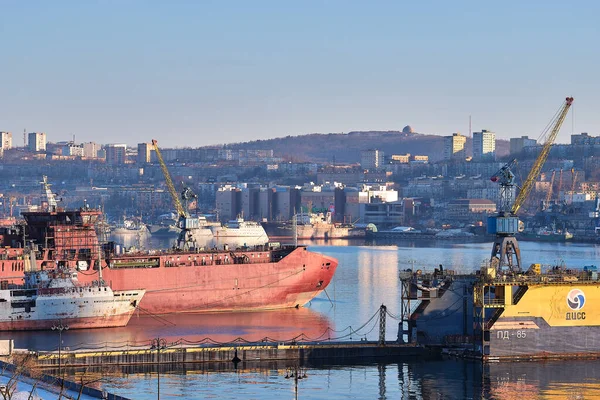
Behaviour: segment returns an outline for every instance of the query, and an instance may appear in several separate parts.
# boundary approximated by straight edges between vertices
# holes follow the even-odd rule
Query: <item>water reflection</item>
[[[298,397],[305,399],[374,399],[495,399],[500,400],[556,398],[565,399],[578,399],[599,398],[600,387],[597,383],[600,375],[594,361],[505,363],[486,365],[474,361],[456,360],[441,360],[427,361],[403,360],[396,363],[328,366],[311,364],[302,366],[308,377],[298,384]],[[170,398],[181,396],[187,399],[216,398],[225,399],[248,398],[274,399],[287,398],[295,392],[293,379],[285,379],[286,372],[294,366],[293,362],[280,362],[267,363],[241,363],[235,368],[231,363],[180,365],[170,372],[161,369],[161,384],[165,382],[165,393],[161,392],[161,397]],[[156,366],[124,367],[102,386],[106,389],[122,395],[139,399],[149,399],[157,396],[151,389]]]
[[[205,340],[215,343],[224,343],[240,338],[249,341],[260,341],[265,338],[275,341],[308,340],[325,340],[335,331],[335,327],[324,315],[307,308],[276,311],[210,314],[177,314],[154,316],[140,314],[134,315],[126,327],[102,329],[68,330],[62,333],[63,345],[71,349],[90,348],[106,349],[115,348],[123,349],[128,347],[145,346],[154,338],[161,337],[171,343],[183,339],[185,343],[193,344]],[[0,339],[14,339],[16,348],[27,348],[33,350],[55,350],[58,346],[58,335],[54,332],[0,332]]]
[[[557,398],[583,399],[600,398],[600,371],[597,367],[597,361],[589,360],[578,360],[572,361],[530,362],[490,364],[484,367],[484,395],[497,399],[504,400],[519,398],[524,399]]]

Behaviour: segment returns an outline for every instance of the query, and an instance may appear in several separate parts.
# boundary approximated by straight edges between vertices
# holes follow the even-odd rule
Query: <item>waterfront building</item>
[[[481,218],[482,215],[490,215],[496,212],[496,204],[494,201],[486,199],[456,199],[448,202],[446,213],[446,216],[450,219],[467,220]]]
[[[404,223],[404,201],[393,201],[395,202],[383,203],[364,203],[360,205],[360,217],[359,221],[363,224],[374,224],[379,227],[394,227]]]
[[[231,185],[224,185],[217,190],[216,195],[216,208],[219,220],[226,221],[237,218],[242,213],[242,191],[241,189]]]
[[[300,195],[301,198],[300,203],[303,211],[314,212],[326,212],[330,211],[330,207],[335,204],[335,190],[336,184],[321,185],[307,184],[302,189]]]

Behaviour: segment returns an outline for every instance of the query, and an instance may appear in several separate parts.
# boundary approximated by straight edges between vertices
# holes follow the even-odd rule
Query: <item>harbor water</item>
[[[600,397],[600,369],[595,361],[508,363],[485,365],[477,362],[451,359],[435,360],[402,360],[389,364],[370,364],[339,366],[301,366],[301,379],[290,378],[290,371],[295,371],[296,365],[240,364],[236,370],[232,365],[222,366],[217,372],[198,365],[162,367],[159,372],[156,367],[113,369],[101,372],[96,384],[110,392],[135,399],[156,399],[160,371],[160,397],[176,399],[279,399],[283,398],[324,399],[348,398],[367,399],[468,399],[491,398],[497,399],[528,398],[585,398]],[[397,340],[402,288],[397,273],[406,269],[432,270],[440,264],[459,273],[468,273],[477,269],[491,254],[491,243],[409,242],[382,245],[343,241],[308,242],[310,250],[337,257],[339,266],[332,282],[327,289],[304,308],[269,312],[210,314],[151,315],[141,308],[125,328],[66,331],[62,333],[62,346],[71,349],[124,349],[143,346],[149,348],[153,339],[162,338],[168,343],[227,343],[240,338],[245,341],[336,340],[377,340],[379,336],[378,308],[383,304],[387,307],[386,340]],[[600,247],[573,243],[546,243],[522,242],[523,265],[537,263],[578,268],[596,263]],[[2,332],[0,338],[14,338],[16,347],[42,351],[57,349],[59,338],[57,332]],[[70,370],[65,366],[67,374],[81,374],[85,372]]]

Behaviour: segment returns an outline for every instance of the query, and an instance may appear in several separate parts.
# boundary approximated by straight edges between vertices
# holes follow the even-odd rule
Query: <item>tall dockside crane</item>
[[[553,170],[552,173],[550,181],[545,200],[545,204],[543,206],[544,209],[549,209],[550,207],[550,201],[552,200],[553,188],[556,172],[557,171]]]
[[[558,187],[557,190],[557,201],[561,200],[559,199],[561,193],[563,180],[563,169],[561,168],[560,170]]]
[[[191,235],[188,233],[193,229],[199,227],[199,223],[197,218],[192,218],[188,213],[182,204],[173,183],[168,170],[158,146],[158,142],[153,139],[152,144],[155,151],[169,191],[178,215],[178,220],[177,225],[181,230],[177,243],[177,248],[184,250],[188,250],[193,247],[193,241]],[[182,193],[181,196],[186,202],[194,196],[191,192],[189,188],[185,188]]]
[[[520,230],[520,223],[517,214],[534,185],[549,154],[551,148],[573,102],[573,97],[567,97],[564,103],[556,114],[552,121],[542,135],[546,139],[542,146],[540,153],[535,161],[516,198],[514,197],[516,184],[514,182],[515,176],[510,169],[514,165],[514,160],[504,166],[490,179],[495,182],[500,181],[500,200],[498,216],[490,217],[488,221],[488,233],[496,235],[491,254],[491,264],[500,272],[521,272],[521,262],[520,251],[516,235]]]
[[[577,178],[577,170],[576,172],[574,168],[571,168],[572,180],[571,190],[570,195],[570,205],[573,206],[573,199],[576,186]]]

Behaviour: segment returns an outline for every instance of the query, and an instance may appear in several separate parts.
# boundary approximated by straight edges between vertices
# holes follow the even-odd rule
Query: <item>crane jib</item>
[[[178,196],[166,165],[164,161],[158,146],[158,142],[153,139],[152,144],[154,148],[162,171],[169,191],[177,211],[179,217],[184,218],[187,216],[182,204],[181,203]]]
[[[515,201],[511,210],[512,214],[516,214],[524,202],[532,188],[547,158],[551,148],[564,121],[571,105],[573,101],[573,97],[567,97],[558,115],[555,120],[550,134],[542,147],[542,149],[538,157],[535,161]]]
[[[536,159],[516,199],[514,195],[516,187],[514,180],[515,177],[511,170],[515,160],[505,165],[492,177],[493,181],[500,183],[500,201],[498,215],[488,218],[488,233],[496,235],[492,248],[490,264],[498,273],[513,272],[521,272],[521,264],[520,249],[516,235],[523,227],[516,214],[527,197],[539,175],[562,124],[573,101],[573,97],[567,97],[565,101],[549,125],[551,130],[542,146],[540,153]],[[561,171],[559,186],[562,181],[562,169]]]

